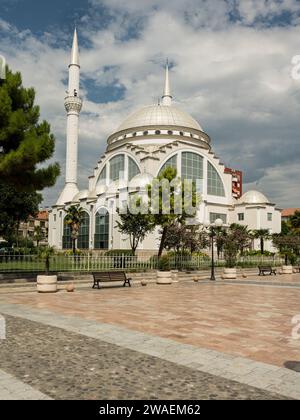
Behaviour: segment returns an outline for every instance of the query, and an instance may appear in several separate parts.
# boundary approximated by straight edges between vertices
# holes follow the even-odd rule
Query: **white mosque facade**
[[[169,80],[169,70],[167,65],[164,92],[160,104],[148,106],[138,110],[128,117],[108,139],[106,151],[89,178],[87,189],[79,191],[77,186],[78,136],[79,119],[82,103],[79,94],[80,70],[77,34],[75,30],[69,73],[69,86],[65,106],[67,113],[67,138],[66,179],[65,186],[57,202],[50,211],[49,228],[49,244],[59,249],[71,249],[71,230],[64,222],[67,210],[71,205],[80,204],[84,211],[84,219],[80,229],[77,245],[79,249],[100,251],[112,249],[130,249],[129,240],[119,232],[116,226],[117,215],[116,208],[120,204],[123,186],[129,185],[129,192],[145,193],[146,187],[167,166],[175,167],[181,179],[197,179],[202,193],[202,200],[197,213],[197,223],[206,225],[214,222],[217,218],[221,218],[225,224],[237,223],[247,225],[249,229],[267,229],[272,233],[281,232],[281,212],[259,191],[249,191],[242,195],[238,193],[242,191],[240,172],[229,170],[214,153],[211,146],[211,140],[196,120],[173,104]],[[154,252],[158,249],[160,232],[156,231],[148,236],[140,246],[138,250]],[[266,249],[272,250],[269,242]]]

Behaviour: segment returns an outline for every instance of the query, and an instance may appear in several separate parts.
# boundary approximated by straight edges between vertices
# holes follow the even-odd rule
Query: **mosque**
[[[88,250],[130,249],[129,240],[117,231],[116,222],[118,216],[114,210],[122,192],[122,185],[128,185],[130,192],[143,192],[152,181],[165,167],[175,167],[180,178],[197,180],[203,198],[197,212],[197,223],[206,225],[214,222],[217,218],[221,218],[225,224],[237,223],[247,225],[249,229],[269,229],[270,233],[281,232],[281,214],[274,204],[269,201],[265,195],[257,191],[248,191],[242,195],[242,172],[227,168],[213,152],[210,138],[195,119],[174,105],[170,85],[168,64],[166,70],[164,90],[160,104],[146,106],[134,112],[109,136],[105,153],[100,158],[88,181],[88,189],[79,191],[77,184],[78,150],[78,130],[82,101],[80,97],[80,66],[77,33],[75,29],[69,72],[69,80],[68,95],[65,100],[65,106],[67,113],[66,169],[65,186],[56,204],[52,207],[49,217],[49,244],[59,249],[71,249],[71,230],[64,222],[66,211],[70,205],[80,204],[84,211],[84,217],[80,229],[77,245],[79,249]],[[159,244],[159,231],[148,236],[140,246],[139,251],[156,252]],[[266,249],[272,250],[271,243],[266,243]]]

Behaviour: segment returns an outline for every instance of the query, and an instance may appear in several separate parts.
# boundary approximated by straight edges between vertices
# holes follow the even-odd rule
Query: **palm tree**
[[[250,244],[251,233],[247,226],[242,225],[235,223],[234,223],[230,225],[230,229],[233,231],[237,233],[239,250],[241,255],[243,255],[245,249],[246,249],[250,248],[251,242]]]
[[[40,226],[36,226],[34,229],[34,238],[36,242],[38,248],[40,242],[44,239],[45,236],[43,231],[41,227]]]
[[[45,269],[46,275],[49,275],[50,273],[50,260],[51,256],[55,255],[55,250],[53,247],[47,246],[45,247],[41,247],[41,249],[39,249],[39,257],[44,260],[45,264]]]
[[[265,254],[264,253],[264,246],[265,240],[271,239],[270,238],[270,234],[268,229],[256,229],[258,230],[253,230],[252,233],[254,239],[259,239],[260,241],[260,247],[261,255]]]
[[[73,253],[75,256],[76,252],[76,240],[78,239],[80,226],[82,222],[84,215],[84,210],[79,206],[81,205],[71,205],[67,211],[67,213],[65,219],[65,224],[67,224],[71,229],[71,234]]]

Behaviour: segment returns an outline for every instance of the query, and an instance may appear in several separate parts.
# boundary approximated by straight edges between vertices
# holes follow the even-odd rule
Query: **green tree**
[[[238,254],[243,250],[249,246],[250,246],[250,237],[249,233],[247,229],[241,229],[245,227],[236,224],[232,224],[228,229],[224,229],[221,234],[223,238],[224,255],[226,262],[226,266],[229,268],[233,268],[236,266],[237,258]]]
[[[50,260],[51,256],[55,255],[55,250],[53,247],[47,246],[45,247],[41,247],[38,254],[41,259],[44,260],[45,264],[45,271],[46,275],[49,275],[50,273]]]
[[[289,221],[288,221],[291,228],[295,234],[300,234],[300,211],[296,211],[293,215],[289,217]]]
[[[43,230],[40,226],[35,226],[34,231],[34,239],[36,242],[38,248],[39,246],[39,244],[45,237]]]
[[[13,237],[18,237],[18,230],[21,222],[26,222],[30,216],[34,216],[38,212],[39,206],[42,200],[42,196],[35,192],[20,192],[16,190],[14,186],[6,182],[0,181],[0,235],[6,239],[10,239]]]
[[[133,197],[129,200],[135,202],[133,203],[138,211],[133,213],[130,212],[130,207],[121,212],[118,210],[120,221],[117,221],[118,231],[129,236],[131,248],[133,252],[133,255],[135,255],[138,245],[144,240],[147,235],[153,231],[155,227],[151,215],[144,212],[143,209],[142,201],[140,197]]]
[[[252,235],[247,226],[241,225],[236,223],[232,223],[230,227],[231,230],[235,230],[239,236],[239,250],[241,254],[242,256],[243,254],[245,249],[250,247],[250,240]]]
[[[14,73],[7,68],[6,79],[0,81],[0,179],[4,180],[18,191],[35,192],[54,185],[60,172],[59,166],[57,163],[46,166],[43,164],[54,155],[55,140],[50,130],[50,125],[45,121],[39,122],[40,116],[40,108],[34,104],[35,100],[35,92],[33,88],[27,89],[23,87],[21,73]]]
[[[78,239],[80,226],[82,222],[84,215],[84,210],[78,205],[72,205],[67,209],[67,213],[65,219],[65,224],[69,226],[70,226],[72,243],[73,254],[75,257],[76,251],[76,240]]]
[[[150,206],[153,210],[153,203],[157,202],[158,206],[152,213],[153,221],[155,226],[160,227],[161,231],[161,238],[158,256],[160,258],[165,248],[165,243],[168,229],[176,223],[184,225],[187,219],[196,215],[196,207],[200,200],[200,198],[196,191],[196,186],[194,181],[189,191],[181,179],[177,177],[177,170],[171,167],[167,167],[160,175],[157,179],[155,179],[148,189],[150,200]],[[170,186],[170,190],[166,201],[164,200],[163,191],[163,183],[166,181]],[[191,212],[187,212],[184,201],[187,196],[190,196],[190,201],[193,208]],[[177,211],[178,203],[180,203],[180,212]],[[156,186],[157,182],[161,183],[157,189]]]
[[[253,230],[253,238],[255,239],[259,239],[260,241],[260,247],[261,255],[265,254],[264,253],[264,248],[265,240],[271,239],[270,238],[270,234],[268,229],[260,229],[256,230]]]
[[[288,234],[286,235],[281,233],[279,234],[273,234],[272,237],[273,245],[279,250],[280,254],[284,256],[285,260],[285,265],[288,265],[288,261],[289,262],[293,265],[297,260],[299,256],[300,248],[300,236],[298,235]]]
[[[215,240],[217,251],[217,258],[220,259],[220,256],[224,249],[224,238],[223,231],[222,227],[216,227],[214,228],[215,234]]]

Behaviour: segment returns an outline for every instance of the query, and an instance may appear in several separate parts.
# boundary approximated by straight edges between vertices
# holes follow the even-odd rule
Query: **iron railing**
[[[50,272],[82,272],[105,271],[115,270],[136,271],[144,271],[155,270],[159,268],[158,256],[131,256],[123,255],[113,256],[95,255],[89,254],[72,256],[60,255],[50,256]],[[0,255],[0,273],[36,273],[45,271],[45,261],[37,255]],[[174,255],[169,258],[170,269],[189,270],[195,270],[208,269],[211,265],[211,261],[209,257],[199,256]],[[281,266],[285,261],[280,256],[268,257],[264,256],[258,257],[248,256],[246,257],[240,257],[237,262],[237,266],[242,267],[256,267],[261,265]],[[217,259],[215,262],[216,267],[224,267],[226,262],[222,259]]]

